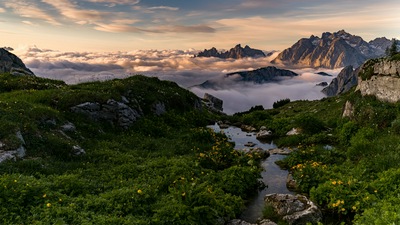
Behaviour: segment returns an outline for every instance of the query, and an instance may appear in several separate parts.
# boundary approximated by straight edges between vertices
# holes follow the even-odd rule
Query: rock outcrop
[[[126,129],[130,127],[135,121],[143,115],[143,113],[140,108],[136,109],[133,109],[129,106],[122,102],[115,101],[114,99],[109,99],[105,104],[101,104],[96,102],[86,102],[70,108],[72,112],[78,113],[86,115],[90,118],[95,121],[107,121]]]
[[[324,87],[328,86],[328,83],[326,82],[321,82],[315,85],[318,86]]]
[[[346,117],[352,118],[354,115],[354,106],[350,101],[346,101],[345,106],[343,110],[342,116],[343,118]]]
[[[357,85],[357,83],[358,77],[357,79],[358,70],[354,70],[352,66],[348,66],[344,68],[343,68],[336,78],[334,78],[330,84],[322,90],[323,93],[328,96],[335,96],[348,91],[353,87]]]
[[[0,48],[0,73],[10,73],[13,75],[23,75],[34,76],[34,74],[31,70],[27,68],[20,58],[13,54],[3,48]]]
[[[25,141],[20,131],[17,131],[15,135],[15,137],[19,140],[20,144],[17,148],[13,149],[10,149],[10,146],[6,146],[8,145],[2,142],[4,141],[0,141],[0,163],[1,163],[8,160],[14,160],[19,159],[25,157],[26,153],[25,145]]]
[[[359,75],[359,80],[357,88],[363,96],[368,95],[373,95],[378,99],[382,101],[390,102],[394,103],[400,101],[400,60],[378,59],[380,60],[371,60],[367,62],[361,67]]]
[[[304,225],[308,223],[316,224],[322,220],[322,214],[319,208],[311,201],[306,197],[301,195],[281,194],[267,194],[264,199],[266,205],[272,207],[277,215],[281,217],[285,221],[289,224]]]
[[[250,57],[255,58],[260,57],[264,57],[266,56],[263,51],[256,49],[254,49],[250,48],[247,44],[244,48],[239,44],[232,48],[228,51],[224,52],[218,52],[218,50],[214,47],[208,50],[206,48],[203,52],[197,53],[199,54],[195,57],[214,57],[227,59],[228,58],[240,59],[241,58]]]
[[[309,38],[303,38],[289,48],[281,52],[272,62],[275,63],[280,63],[293,66],[306,67],[312,67],[317,68],[321,67],[326,68],[338,68],[351,65],[354,67],[358,67],[366,60],[383,56],[387,47],[391,45],[391,40],[384,38],[378,38],[368,43],[358,36],[352,35],[342,30],[334,33],[324,32],[321,38],[313,35]]]
[[[205,93],[203,98],[204,104],[205,102],[206,107],[213,111],[222,112],[223,110],[223,100],[220,99],[210,94],[206,93]]]

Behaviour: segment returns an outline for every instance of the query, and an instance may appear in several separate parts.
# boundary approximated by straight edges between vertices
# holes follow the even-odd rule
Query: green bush
[[[297,117],[295,122],[296,126],[297,127],[301,128],[302,132],[308,134],[315,134],[320,132],[324,130],[325,126],[325,124],[319,119],[311,115],[299,115],[301,116]]]
[[[290,99],[286,98],[287,99],[282,99],[277,101],[273,103],[273,108],[275,109],[283,106],[289,103],[290,103]]]
[[[350,146],[347,151],[347,157],[351,160],[355,161],[360,159],[364,157],[369,157],[376,153],[376,146],[374,142],[373,144],[373,140],[375,136],[374,130],[371,128],[362,128],[357,131],[357,132],[352,138],[351,136],[350,145]]]
[[[240,196],[249,197],[253,194],[252,191],[257,190],[260,186],[258,179],[261,178],[260,175],[259,170],[255,170],[250,167],[242,167],[234,166],[220,172],[220,177],[219,181],[221,186],[224,191],[233,195]]]
[[[339,140],[340,144],[344,146],[348,146],[350,144],[350,140],[352,136],[356,133],[359,128],[357,124],[354,122],[353,121],[349,121],[342,126],[339,131]]]
[[[400,118],[396,118],[398,119],[393,120],[391,124],[391,130],[396,134],[400,134]]]

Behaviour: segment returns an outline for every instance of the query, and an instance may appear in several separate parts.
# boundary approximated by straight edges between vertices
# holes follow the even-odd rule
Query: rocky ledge
[[[368,95],[373,95],[378,99],[382,101],[394,103],[400,101],[400,60],[394,61],[387,59],[381,59],[379,60],[372,60],[364,64],[361,69],[360,74],[361,78],[358,82],[357,90],[359,90],[363,96]]]

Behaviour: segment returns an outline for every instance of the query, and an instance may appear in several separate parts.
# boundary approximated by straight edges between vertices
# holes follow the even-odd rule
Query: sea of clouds
[[[229,114],[246,110],[255,105],[262,105],[266,108],[271,108],[274,101],[286,98],[293,100],[314,100],[326,97],[321,93],[322,87],[315,85],[321,82],[330,82],[341,70],[291,69],[299,74],[300,76],[274,83],[258,84],[233,82],[222,89],[202,89],[194,86],[211,79],[220,79],[226,74],[231,72],[251,70],[272,65],[270,61],[279,53],[275,53],[268,57],[262,58],[227,59],[194,57],[199,51],[194,49],[184,50],[139,50],[123,52],[64,52],[34,47],[25,47],[14,51],[37,76],[61,80],[69,84],[101,80],[117,79],[140,74],[148,76],[154,76],[164,80],[174,81],[184,88],[188,88],[201,98],[206,92],[224,100],[224,112]],[[316,72],[325,72],[334,76],[332,77],[317,75]]]

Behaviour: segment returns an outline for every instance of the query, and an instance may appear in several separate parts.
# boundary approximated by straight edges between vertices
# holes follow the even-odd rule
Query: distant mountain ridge
[[[275,82],[279,81],[283,78],[291,78],[299,75],[291,71],[283,69],[279,69],[273,66],[269,66],[249,71],[242,71],[230,73],[226,74],[223,79],[217,80],[208,80],[199,85],[194,86],[206,89],[213,88],[211,89],[216,89],[222,85],[226,84],[230,81],[235,83],[242,82],[252,82],[256,84],[261,84],[271,82]]]
[[[334,33],[326,32],[322,34],[321,38],[313,35],[309,38],[302,38],[291,47],[281,52],[271,63],[280,63],[291,66],[308,67],[318,68],[320,67],[334,69],[349,66],[357,67],[361,65],[368,59],[384,56],[386,48],[391,45],[392,41],[384,37],[377,38],[369,42],[364,41],[360,36],[350,34],[343,30]]]
[[[0,48],[0,73],[10,73],[14,75],[27,75],[34,76],[34,74],[31,70],[27,68],[20,58],[8,51],[4,48]],[[11,48],[7,48],[7,49],[11,50]]]
[[[200,52],[195,56],[198,57],[214,57],[227,59],[228,58],[240,59],[241,58],[250,57],[254,58],[261,57],[266,57],[266,56],[263,51],[256,49],[250,48],[247,44],[244,48],[239,44],[232,48],[228,51],[224,52],[218,52],[218,50],[214,47],[208,50],[206,48],[204,51]]]

